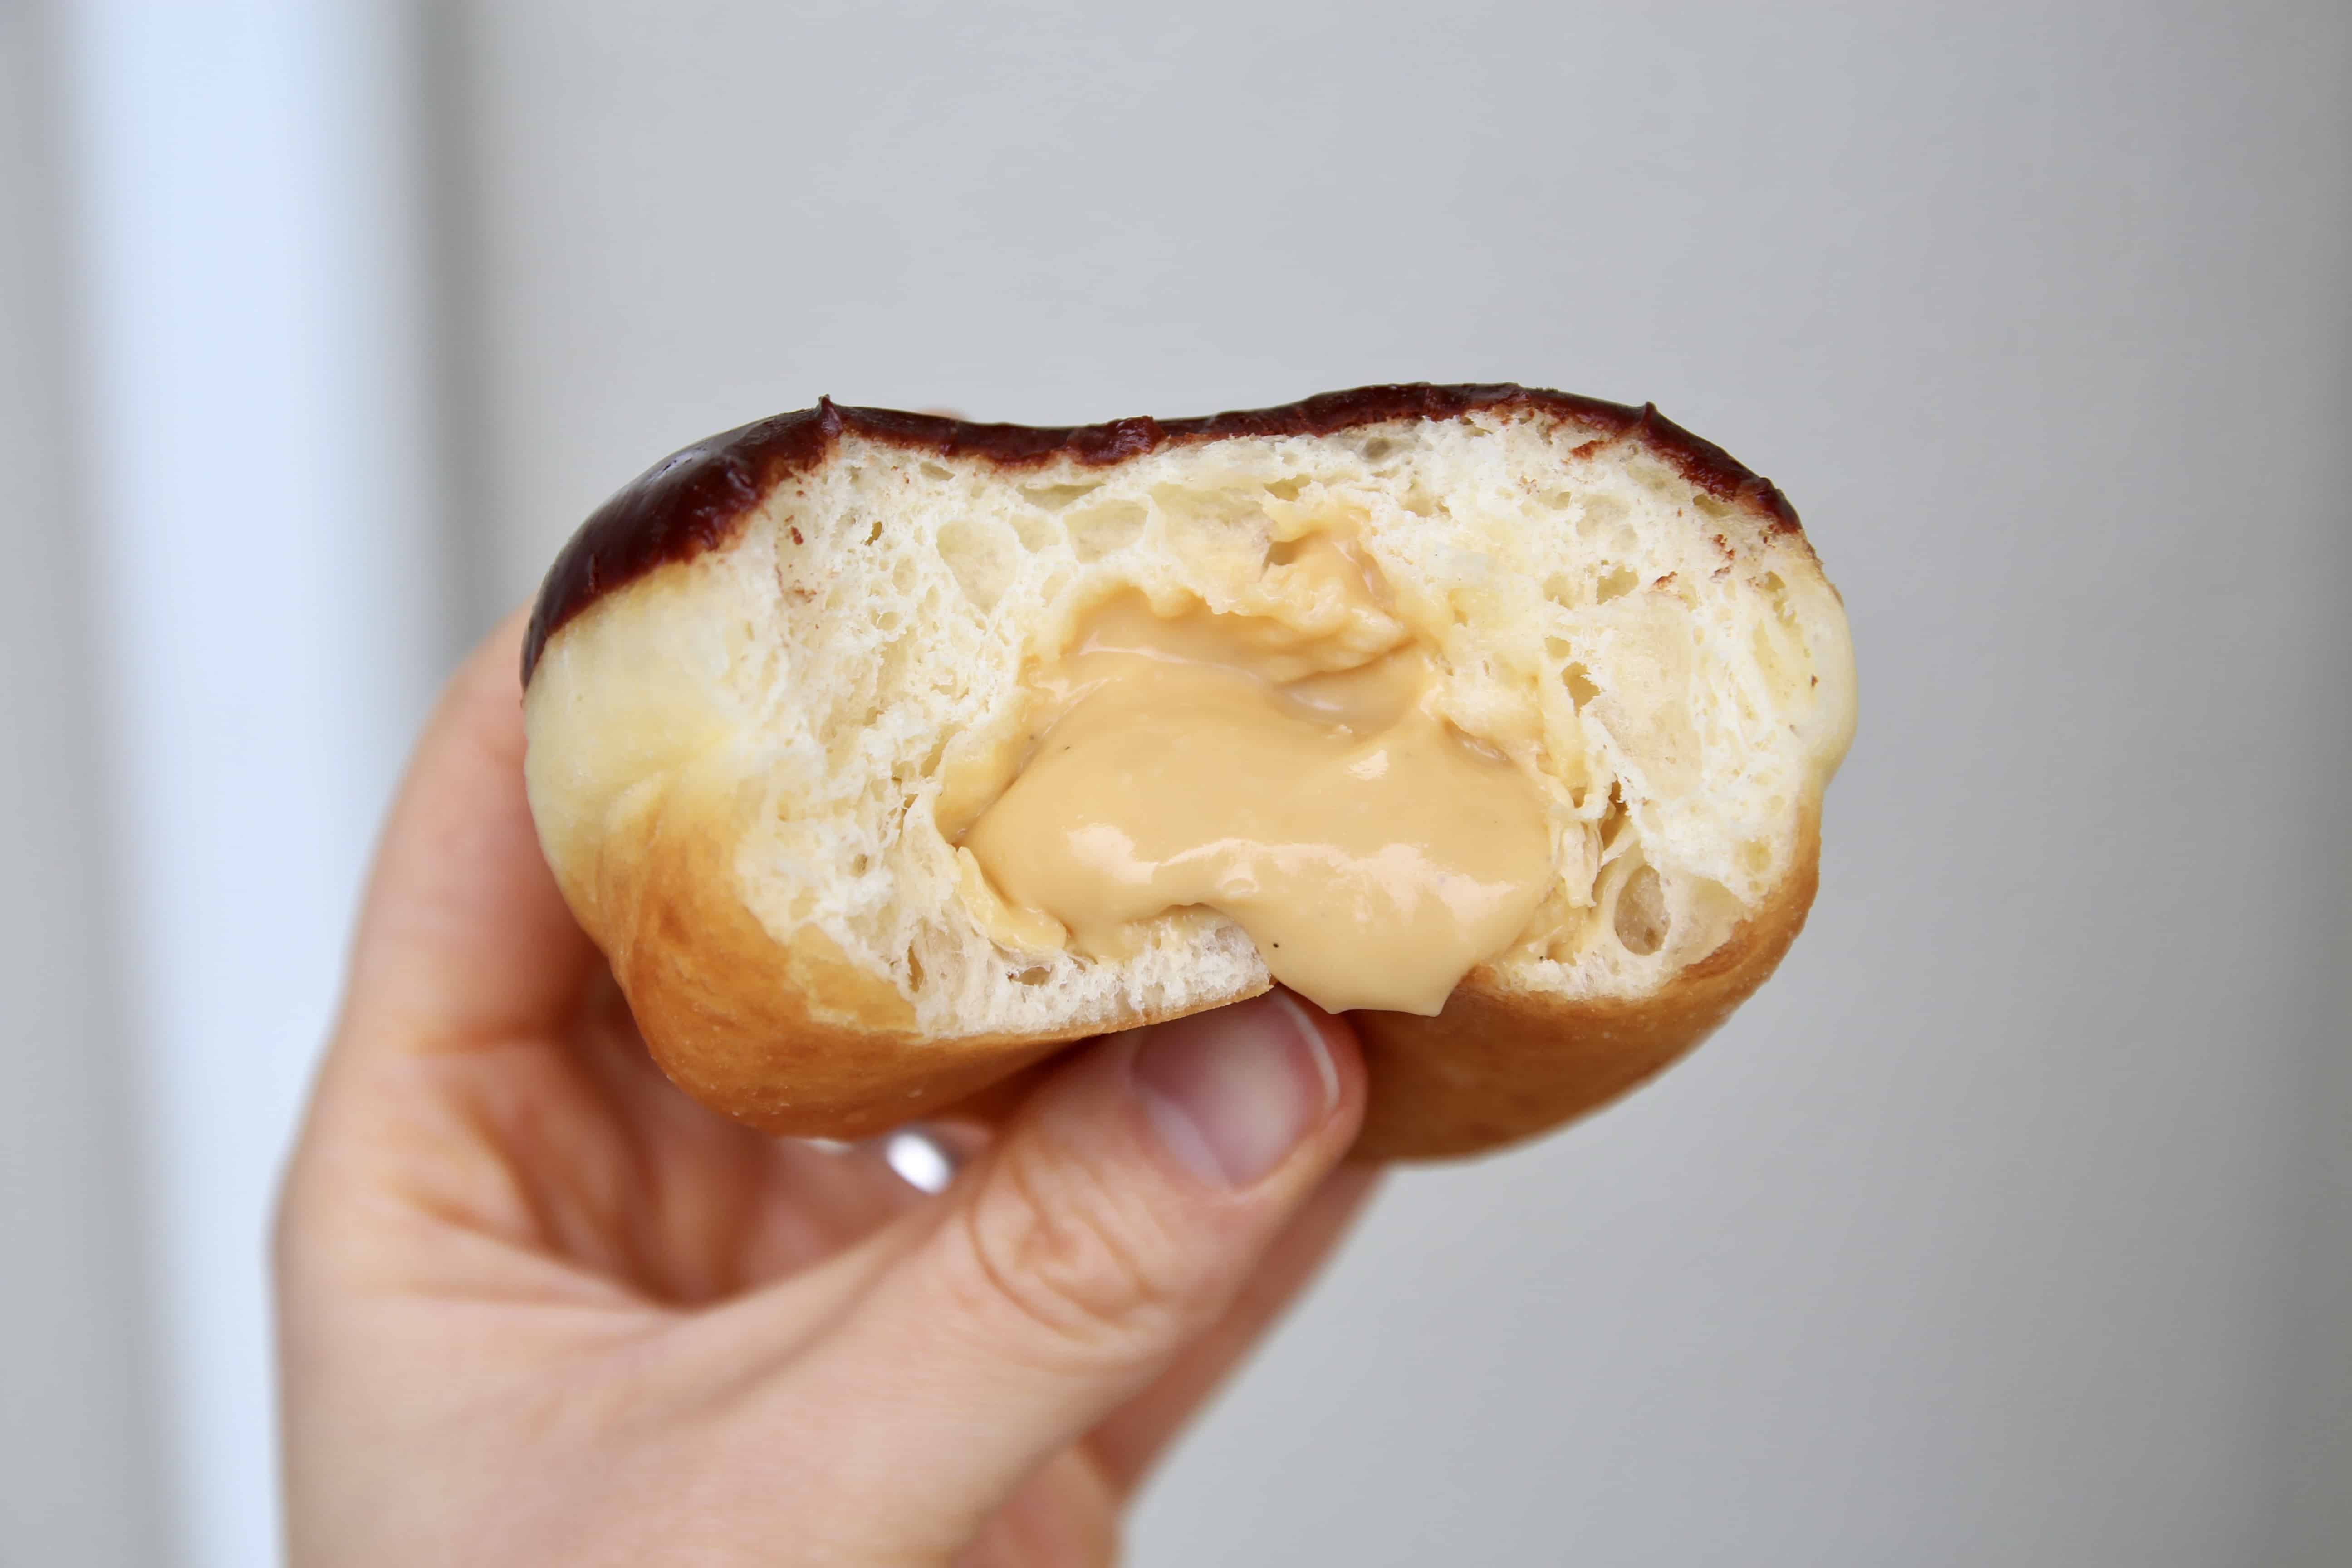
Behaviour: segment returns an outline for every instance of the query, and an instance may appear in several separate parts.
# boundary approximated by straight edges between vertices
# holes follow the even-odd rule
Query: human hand
[[[936,1198],[909,1188],[877,1157],[765,1138],[687,1100],[651,1064],[604,964],[570,916],[541,857],[522,793],[516,618],[478,650],[445,693],[391,816],[360,923],[346,999],[280,1203],[277,1272],[289,1550],[296,1568],[394,1564],[1095,1564],[1113,1558],[1122,1505],[1176,1431],[1306,1281],[1370,1190],[1365,1170],[1337,1167],[1362,1116],[1363,1067],[1349,1026],[1280,994],[1072,1051]]]

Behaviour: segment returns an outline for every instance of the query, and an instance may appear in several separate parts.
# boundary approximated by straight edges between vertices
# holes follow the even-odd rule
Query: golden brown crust
[[[1596,1110],[1650,1079],[1706,1039],[1771,973],[1801,928],[1817,887],[1818,819],[1809,816],[1801,829],[1790,876],[1763,908],[1738,926],[1723,944],[1647,998],[1580,1000],[1502,988],[1489,971],[1474,971],[1435,1018],[1376,1012],[1351,1016],[1364,1044],[1370,1082],[1367,1120],[1355,1153],[1370,1159],[1446,1158],[1486,1151],[1547,1131]]]
[[[893,986],[850,964],[823,932],[804,927],[789,944],[776,942],[740,900],[730,865],[740,826],[732,815],[682,789],[584,855],[551,855],[568,900],[608,960],[654,1058],[670,1078],[698,1100],[741,1121],[780,1135],[854,1140],[944,1110],[1080,1038],[1108,1030],[1076,1027],[1057,1033],[928,1038],[914,1031],[911,1005]],[[1192,1006],[1117,1018],[1109,1029],[1140,1026],[1237,1000],[1267,988],[1262,985]],[[583,858],[595,868],[586,878],[564,873]]]
[[[641,824],[636,840],[599,855],[595,886],[566,889],[609,959],[657,1062],[689,1094],[736,1119],[780,1135],[858,1139],[919,1117],[960,1111],[992,1121],[1012,1100],[1014,1076],[1084,1036],[1152,1024],[1255,994],[1263,985],[1184,1008],[1120,1016],[1104,1029],[926,1039],[912,1031],[909,1005],[894,989],[846,963],[821,933],[804,929],[789,946],[774,941],[735,897],[724,863],[732,846],[694,812]],[[1350,1016],[1367,1051],[1370,1100],[1357,1155],[1378,1160],[1447,1158],[1486,1151],[1539,1134],[1596,1110],[1655,1075],[1706,1039],[1771,973],[1802,927],[1817,887],[1818,823],[1810,813],[1801,826],[1790,874],[1772,898],[1715,951],[1646,998],[1577,1000],[1507,987],[1489,970],[1474,971],[1436,1017],[1369,1012]]]

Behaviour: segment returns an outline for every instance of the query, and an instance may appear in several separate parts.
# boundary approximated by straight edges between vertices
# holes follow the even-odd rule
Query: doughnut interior
[[[588,521],[549,575],[525,655],[529,795],[544,849],[570,904],[609,958],[656,1059],[690,1094],[778,1133],[852,1137],[952,1107],[1073,1040],[1234,1002],[1275,983],[1267,954],[1212,892],[1087,939],[1008,894],[968,841],[1037,759],[1040,679],[1120,605],[1317,657],[1342,673],[1409,655],[1433,723],[1507,772],[1529,805],[1512,866],[1529,891],[1447,989],[1357,1015],[1374,1078],[1363,1152],[1381,1156],[1460,1155],[1534,1134],[1603,1104],[1702,1039],[1771,969],[1801,925],[1814,887],[1821,799],[1853,731],[1855,683],[1843,610],[1785,500],[1717,449],[1643,410],[1518,387],[1381,387],[1212,419],[1034,430],[826,405],[722,435],[657,465]],[[1339,596],[1318,572],[1341,549],[1359,574]]]

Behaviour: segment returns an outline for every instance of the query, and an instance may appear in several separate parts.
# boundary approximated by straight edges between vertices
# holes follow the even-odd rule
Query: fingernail
[[[1149,1120],[1165,1147],[1185,1167],[1211,1184],[1234,1189],[1250,1186],[1274,1170],[1334,1109],[1339,1100],[1339,1077],[1320,1032],[1299,1002],[1277,990],[1252,1001],[1157,1026],[1145,1036],[1131,1068]]]

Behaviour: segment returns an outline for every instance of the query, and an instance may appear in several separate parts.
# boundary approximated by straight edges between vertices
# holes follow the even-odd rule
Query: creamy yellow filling
[[[1362,628],[1381,624],[1376,582],[1358,555],[1326,535],[1289,546],[1281,578],[1298,616],[1215,614],[1195,601],[1161,614],[1139,592],[1120,592],[1084,616],[1066,648],[1027,671],[1028,716],[1003,788],[961,836],[964,900],[986,931],[1016,951],[1066,946],[1098,959],[1131,956],[1146,923],[1174,910],[1203,906],[1223,913],[1249,933],[1276,979],[1328,1009],[1375,1008],[1433,1015],[1469,969],[1509,946],[1529,922],[1553,879],[1544,797],[1519,767],[1456,728],[1440,713],[1429,659],[1403,630],[1368,648]]]

